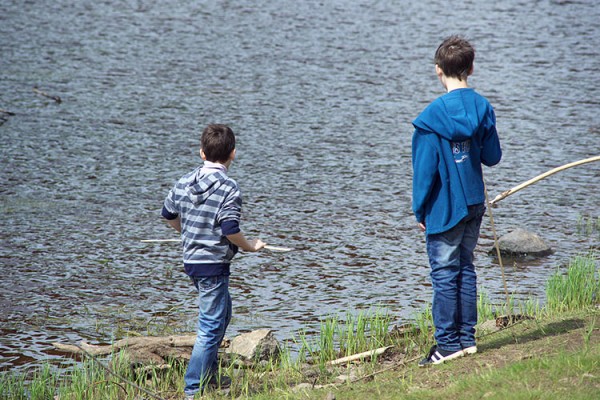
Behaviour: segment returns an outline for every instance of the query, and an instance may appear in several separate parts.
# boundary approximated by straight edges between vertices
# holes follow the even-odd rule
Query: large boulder
[[[242,356],[245,360],[267,360],[272,357],[274,358],[278,356],[280,350],[279,343],[270,329],[259,329],[250,332],[241,334],[233,338],[229,346],[229,347],[224,351]]]
[[[516,228],[511,232],[499,238],[498,242],[501,254],[517,257],[542,257],[552,253],[552,249],[536,234],[520,228]],[[495,251],[493,248],[491,252]]]

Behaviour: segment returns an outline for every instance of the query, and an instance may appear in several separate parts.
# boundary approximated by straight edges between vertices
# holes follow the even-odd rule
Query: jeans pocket
[[[212,290],[218,286],[219,284],[219,277],[217,276],[211,276],[209,277],[195,277],[194,280],[194,284],[199,291],[208,291]]]

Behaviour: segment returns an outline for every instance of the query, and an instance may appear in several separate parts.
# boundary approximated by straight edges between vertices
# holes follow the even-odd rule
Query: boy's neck
[[[468,84],[466,79],[462,80],[457,79],[459,78],[448,77],[444,76],[442,82],[448,93],[449,92],[458,89],[468,88]]]
[[[232,162],[228,161],[225,163],[204,160],[204,163],[203,168],[212,169],[224,169],[226,173],[228,169],[231,163]]]

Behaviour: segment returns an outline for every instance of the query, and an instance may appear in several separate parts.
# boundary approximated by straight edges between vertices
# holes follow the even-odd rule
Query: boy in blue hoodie
[[[419,362],[419,366],[439,363],[476,352],[475,327],[477,321],[476,274],[473,260],[483,214],[485,210],[485,196],[481,165],[492,166],[498,163],[502,155],[497,131],[494,111],[488,100],[467,86],[467,78],[472,74],[475,51],[468,41],[458,36],[450,36],[437,48],[434,60],[436,73],[447,93],[433,101],[412,123],[415,129],[412,140],[413,187],[413,210],[419,226],[426,233],[426,245],[430,265],[433,290],[432,310],[436,343],[424,359]]]
[[[185,385],[184,391],[187,398],[191,399],[207,385],[216,385],[227,386],[230,382],[230,378],[217,376],[217,356],[219,347],[231,318],[232,305],[229,290],[230,262],[239,249],[255,253],[266,245],[259,239],[247,240],[239,227],[242,202],[241,194],[237,183],[227,176],[227,171],[236,155],[234,133],[227,125],[213,124],[206,127],[202,133],[200,155],[204,161],[204,165],[183,176],[165,198],[162,215],[172,227],[181,233],[184,268],[199,293],[199,312],[197,336],[184,379]]]

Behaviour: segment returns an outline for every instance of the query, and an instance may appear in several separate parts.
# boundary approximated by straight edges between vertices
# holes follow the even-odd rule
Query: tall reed
[[[546,292],[547,298],[546,311],[549,313],[558,313],[583,308],[591,306],[599,301],[600,287],[600,280],[597,273],[596,261],[598,255],[593,252],[586,256],[576,256],[569,264],[565,273],[559,268],[549,279],[546,286]]]
[[[583,235],[590,236],[596,233],[600,236],[600,216],[595,218],[591,215],[585,215],[579,214],[577,222],[577,233]]]
[[[336,358],[354,354],[384,346],[388,337],[388,332],[392,317],[378,309],[374,311],[361,311],[355,314],[348,312],[344,318],[337,316],[331,316],[324,319],[320,325],[320,329],[316,340],[311,340],[304,331],[300,334],[301,351],[307,352],[312,361],[322,366],[327,362]]]

